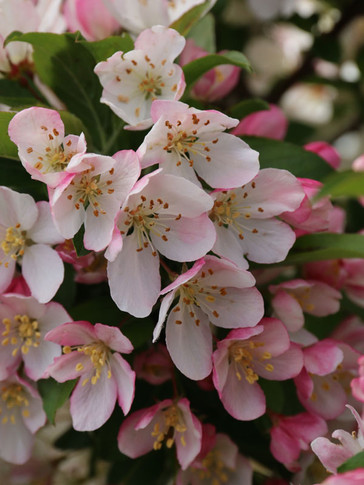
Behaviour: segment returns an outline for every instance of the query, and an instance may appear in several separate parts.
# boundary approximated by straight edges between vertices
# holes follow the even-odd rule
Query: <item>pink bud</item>
[[[331,166],[335,169],[339,168],[341,162],[341,158],[339,154],[336,149],[329,144],[323,141],[317,141],[306,144],[304,147],[307,151],[314,152],[322,158]]]
[[[286,134],[288,126],[288,122],[282,110],[278,107],[271,104],[270,109],[256,112],[249,115],[242,119],[236,128],[231,132],[236,135],[251,135],[283,140]]]

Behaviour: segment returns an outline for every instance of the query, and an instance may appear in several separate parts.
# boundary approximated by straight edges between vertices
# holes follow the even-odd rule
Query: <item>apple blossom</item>
[[[166,295],[162,302],[159,315],[159,319],[153,334],[154,341],[158,338],[168,311],[174,299],[178,297],[178,301],[169,314],[166,326],[166,344],[172,359],[177,368],[190,379],[199,380],[208,376],[212,368],[212,341],[210,323],[225,328],[251,327],[257,324],[262,317],[264,312],[262,296],[254,286],[255,280],[249,272],[238,268],[228,261],[219,259],[213,256],[206,256],[196,262],[192,268],[178,277],[167,287],[161,291],[161,295]]]
[[[223,131],[237,125],[238,121],[214,110],[201,111],[177,101],[155,101],[152,105],[151,113],[154,126],[146,136],[138,151],[143,168],[159,163],[165,172],[185,177],[200,186],[196,174],[203,179],[212,187],[231,188],[247,183],[259,172],[258,153],[250,148],[247,144],[238,138]]]
[[[358,433],[349,433],[341,429],[337,429],[332,433],[332,437],[340,443],[338,444],[332,443],[329,439],[322,437],[318,437],[312,441],[311,446],[312,450],[318,457],[327,470],[332,473],[336,473],[338,467],[350,458],[364,449],[364,423],[355,409],[351,406],[347,405],[356,420],[358,427]]]
[[[61,234],[67,239],[72,238],[84,223],[85,227],[84,242],[85,248],[101,252],[110,243],[114,227],[114,220],[122,204],[125,200],[140,174],[140,168],[138,159],[134,151],[130,150],[118,151],[113,157],[95,156],[90,160],[90,168],[77,174],[70,175],[54,189],[49,189],[50,204],[55,225]]]
[[[11,282],[15,271],[16,263],[21,264],[23,276],[30,289],[32,296],[42,303],[48,302],[56,293],[63,280],[64,270],[62,261],[56,251],[49,246],[60,243],[64,240],[55,229],[51,216],[48,202],[40,202],[36,203],[30,195],[18,193],[6,187],[0,187],[0,293],[4,292]]]
[[[271,436],[270,450],[275,458],[286,466],[290,471],[298,471],[300,467],[298,460],[300,456],[301,450],[308,450],[311,441],[323,434],[327,433],[327,425],[324,419],[314,414],[305,412],[292,416],[285,416],[273,415],[273,426],[270,432]]]
[[[152,126],[151,111],[152,102],[157,99],[163,99],[178,100],[182,95],[185,88],[184,76],[181,67],[172,62],[180,54],[185,44],[185,39],[176,31],[160,25],[156,25],[142,32],[135,41],[135,49],[125,53],[120,51],[115,54],[105,61],[98,63],[95,70],[104,89],[100,101],[108,105],[118,116],[129,124],[131,129],[144,129]]]
[[[36,381],[41,378],[46,368],[52,363],[54,358],[61,355],[62,351],[59,345],[44,340],[45,334],[50,330],[62,324],[73,320],[66,311],[59,303],[53,302],[42,304],[33,298],[14,294],[0,295],[0,316],[3,326],[0,350],[0,379],[5,379],[15,372],[23,360],[24,370],[28,377]]]
[[[46,416],[42,406],[42,401],[37,391],[28,383],[15,374],[5,380],[0,381],[0,411],[1,415],[0,426],[1,443],[0,448],[0,457],[9,462],[17,464],[23,464],[30,458],[34,441],[33,434],[46,423]]]
[[[111,327],[98,323],[94,326],[85,320],[61,325],[47,333],[45,340],[57,343],[63,346],[64,355],[57,358],[45,371],[44,377],[52,377],[59,382],[80,378],[70,398],[70,410],[74,429],[81,431],[89,431],[97,429],[105,423],[111,415],[117,400],[125,415],[130,409],[134,396],[134,388],[135,374],[125,360],[121,357],[120,353],[130,353],[133,348],[131,343],[121,332],[117,327]]]
[[[108,261],[108,274],[111,296],[120,309],[138,317],[143,317],[149,314],[159,295],[160,287],[159,262],[158,252],[172,260],[181,262],[192,261],[205,255],[213,246],[215,239],[215,230],[207,214],[213,203],[211,197],[194,184],[182,178],[167,174],[158,170],[140,179],[125,202],[117,218],[113,238],[105,254]]]
[[[211,194],[215,201],[210,217],[216,227],[217,237],[213,250],[217,254],[227,258],[242,267],[248,267],[244,255],[250,260],[261,263],[271,263],[284,260],[289,250],[295,242],[295,234],[289,226],[275,217],[286,211],[293,211],[299,206],[304,196],[303,192],[297,179],[287,171],[276,169],[262,169],[251,182],[242,187],[229,190],[216,190]]]
[[[278,319],[264,318],[255,328],[240,328],[232,330],[223,341],[218,342],[217,349],[213,355],[213,379],[220,398],[225,408],[235,419],[244,420],[252,420],[264,415],[266,408],[266,402],[264,393],[258,383],[259,376],[269,380],[285,380],[296,376],[300,373],[303,364],[302,353],[298,346],[290,343],[288,334],[284,326]]]
[[[189,401],[185,398],[174,401],[167,399],[151,407],[137,411],[126,418],[123,422],[118,435],[118,447],[121,452],[131,458],[135,458],[143,455],[154,449],[159,451],[165,443],[167,448],[171,448],[175,443],[177,455],[177,458],[183,471],[194,461],[201,449],[202,431],[201,424],[191,411]]]
[[[269,109],[251,113],[241,120],[237,126],[230,132],[235,135],[252,135],[282,140],[285,136],[288,128],[288,121],[282,110],[277,106],[270,104]]]
[[[159,385],[171,379],[173,375],[173,364],[165,346],[159,343],[155,346],[151,347],[147,350],[137,355],[134,360],[134,368],[137,378],[141,378],[154,385]]]

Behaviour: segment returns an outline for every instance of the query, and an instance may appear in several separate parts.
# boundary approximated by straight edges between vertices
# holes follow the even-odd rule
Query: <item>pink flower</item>
[[[329,477],[322,482],[321,481],[321,485],[362,485],[364,481],[364,468],[357,468],[357,469],[343,473],[338,475],[334,475]],[[320,485],[319,483],[314,485]]]
[[[103,0],[66,0],[64,4],[64,13],[68,28],[72,31],[80,30],[84,37],[90,41],[103,39],[116,32],[119,28],[119,24],[109,11],[105,6]]]
[[[176,445],[177,458],[183,471],[194,461],[201,449],[202,431],[202,427],[195,415],[191,413],[188,399],[183,398],[176,401],[167,399],[151,407],[137,411],[124,420],[119,432],[118,439],[119,450],[124,454],[131,458],[135,458],[145,454],[152,450],[160,450],[164,442],[168,449]]]
[[[288,121],[282,110],[277,106],[270,104],[269,109],[252,113],[241,120],[237,127],[233,129],[231,133],[235,135],[251,135],[282,140],[284,139],[288,128]]]
[[[221,433],[217,433],[214,426],[207,424],[202,426],[202,446],[199,454],[187,470],[183,470],[179,471],[176,479],[176,485],[203,485],[207,483],[226,483],[231,485],[240,483],[246,485],[252,484],[252,475],[253,471],[249,461],[238,452],[238,448],[227,435]]]
[[[328,439],[323,437],[318,437],[312,441],[311,446],[312,450],[316,454],[323,465],[330,473],[337,473],[337,468],[350,458],[364,449],[364,428],[363,421],[360,417],[355,409],[351,406],[347,405],[357,422],[358,428],[358,435],[354,432],[352,433],[339,429],[335,430],[332,434],[332,437],[339,442],[339,444],[333,443]]]
[[[21,111],[15,115],[9,124],[9,137],[17,145],[19,157],[24,167],[32,177],[45,183],[50,187],[54,187],[60,183],[71,173],[79,172],[88,168],[85,137],[82,133],[79,137],[72,135],[64,136],[64,125],[58,111],[39,107],[32,107]]]
[[[335,169],[339,168],[341,161],[340,155],[335,148],[326,142],[322,141],[316,141],[307,144],[303,147],[308,151],[314,152],[326,161],[329,165]]]
[[[233,128],[237,124],[236,120],[214,110],[201,111],[177,101],[155,101],[152,105],[151,113],[154,126],[145,138],[138,151],[143,168],[159,163],[165,172],[181,176],[199,185],[196,174],[204,180],[212,187],[231,188],[247,183],[257,174],[259,168],[258,153],[252,149],[240,139],[224,132],[225,129]]]
[[[141,378],[154,385],[159,385],[171,379],[173,375],[173,364],[165,346],[159,343],[155,346],[151,347],[147,350],[137,355],[134,360],[134,368],[137,378]]]
[[[309,450],[310,441],[327,432],[327,425],[324,419],[313,414],[307,413],[301,413],[294,416],[274,416],[273,419],[274,426],[271,430],[271,437],[270,450],[273,455],[278,461],[282,463],[290,470],[294,472],[299,471],[301,467],[298,462],[300,456],[301,450]]]
[[[84,223],[85,227],[84,244],[86,248],[98,251],[105,249],[112,239],[115,218],[122,204],[125,200],[139,176],[140,168],[138,159],[134,151],[130,150],[118,151],[113,157],[95,156],[89,160],[90,168],[78,174],[71,175],[54,189],[49,189],[50,204],[55,225],[61,234],[67,239],[72,238]]]
[[[113,238],[105,254],[108,261],[108,274],[111,296],[120,309],[138,317],[147,316],[158,298],[160,289],[159,261],[158,252],[172,260],[182,262],[195,260],[205,255],[212,247],[215,241],[215,230],[207,214],[213,203],[211,197],[194,184],[180,177],[162,173],[158,170],[140,179],[124,204],[117,218]]]
[[[294,211],[300,204],[304,195],[299,183],[295,177],[285,170],[273,169],[262,169],[253,181],[242,187],[229,190],[216,190],[211,194],[215,200],[215,204],[209,216],[216,226],[217,238],[213,250],[217,254],[227,258],[242,267],[248,267],[244,255],[250,260],[261,263],[271,263],[284,260],[289,250],[295,242],[295,234],[289,226],[275,217],[286,211]]]
[[[1,414],[0,427],[1,442],[0,447],[0,457],[5,460],[17,464],[23,464],[30,458],[34,440],[33,435],[46,423],[46,416],[43,410],[42,401],[37,391],[25,381],[21,379],[15,374],[7,379],[0,382],[0,410]]]
[[[298,375],[303,366],[302,352],[298,346],[290,343],[289,336],[283,325],[279,320],[264,317],[259,325],[253,328],[240,328],[232,330],[225,339],[219,342],[213,356],[214,367],[213,372],[214,385],[225,408],[234,418],[241,420],[253,420],[263,415],[266,409],[265,396],[258,383],[259,376],[269,380],[285,380]]]
[[[56,293],[63,280],[64,270],[62,261],[56,251],[52,249],[49,245],[58,244],[64,240],[56,230],[53,223],[48,202],[35,202],[32,197],[26,194],[20,194],[6,187],[0,187],[0,294],[9,286],[14,274],[16,263],[21,264],[23,276],[30,289],[32,296],[42,303],[48,302]]]
[[[70,410],[74,429],[81,431],[89,431],[97,429],[107,421],[112,413],[117,399],[124,413],[127,414],[130,409],[134,396],[134,389],[135,373],[131,369],[128,363],[121,357],[120,353],[130,353],[133,348],[131,343],[121,332],[118,328],[99,324],[94,325],[85,321],[66,323],[52,330],[44,338],[64,346],[63,351],[65,355],[56,358],[53,364],[49,366],[45,373],[44,377],[50,376],[59,382],[80,378],[70,398]]]
[[[157,99],[179,100],[183,93],[185,88],[184,76],[181,67],[172,62],[181,52],[185,44],[185,39],[176,31],[160,25],[156,25],[149,29],[143,31],[135,41],[135,49],[125,53],[120,51],[115,54],[105,61],[98,63],[95,68],[95,72],[98,76],[103,87],[102,97],[100,101],[108,105],[118,116],[129,124],[131,129],[144,129],[152,126],[151,111],[152,102]]]
[[[211,256],[207,256],[196,262],[192,268],[178,277],[167,287],[162,290],[161,294],[166,294],[161,305],[158,322],[155,328],[153,336],[154,341],[158,338],[169,308],[176,297],[178,298],[177,304],[171,310],[168,317],[166,327],[166,342],[168,350],[174,363],[181,372],[191,379],[199,380],[208,376],[212,369],[212,340],[210,322],[217,326],[225,328],[250,327],[256,325],[263,315],[264,311],[262,297],[254,286],[255,280],[249,272],[238,268],[228,261]]]
[[[364,402],[364,355],[363,355],[358,358],[359,371],[359,377],[354,378],[350,383],[352,391],[353,396],[360,402]]]
[[[301,329],[304,324],[304,312],[316,316],[325,316],[337,313],[340,307],[341,293],[330,286],[320,281],[296,279],[285,282],[278,285],[272,285],[268,288],[274,296],[271,303],[273,307],[275,315],[284,323],[290,332],[295,332]]]
[[[193,86],[190,92],[191,95],[195,98],[211,102],[221,99],[227,95],[237,84],[239,79],[241,69],[236,66],[230,65],[219,65],[204,74]],[[182,66],[196,59],[202,58],[209,54],[208,52],[195,44],[193,39],[191,38],[186,40],[186,45],[180,57],[180,63]],[[225,51],[222,51],[217,54],[224,54]]]
[[[62,306],[54,301],[43,305],[33,298],[20,295],[8,294],[0,296],[0,317],[3,327],[0,351],[0,379],[5,379],[15,372],[23,360],[24,370],[28,377],[34,380],[40,379],[48,366],[52,363],[54,358],[61,355],[61,346],[44,340],[45,334],[52,329],[66,322],[70,322],[72,319]]]

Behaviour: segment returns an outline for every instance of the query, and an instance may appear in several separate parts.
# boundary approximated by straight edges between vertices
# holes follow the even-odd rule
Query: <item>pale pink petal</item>
[[[176,435],[176,442],[177,457],[182,469],[185,470],[193,461],[197,456],[201,448],[202,432],[202,428],[201,424],[195,416],[191,413],[188,399],[183,398],[178,401],[178,407],[182,412],[187,429],[184,434],[184,443],[179,437],[177,432]]]
[[[115,224],[113,231],[111,241],[108,246],[106,250],[104,255],[107,260],[112,262],[113,261],[114,261],[122,249],[123,243],[123,239],[121,235],[120,231],[116,225]]]
[[[160,61],[164,59],[172,61],[182,52],[186,42],[184,37],[174,30],[161,25],[156,25],[149,29],[144,30],[137,38],[135,42],[135,49],[140,49],[148,53],[152,58]]]
[[[243,269],[247,269],[249,265],[247,261],[244,257],[244,252],[238,239],[233,232],[223,226],[215,225],[216,235],[216,241],[212,249],[213,252],[233,262],[239,267]]]
[[[95,326],[87,321],[74,321],[76,322],[71,322],[58,326],[49,332],[47,334],[44,338],[47,340],[57,343],[64,346],[72,346],[76,345],[88,344],[97,340],[95,332]]]
[[[287,329],[291,332],[295,332],[302,328],[304,324],[304,317],[301,305],[299,303],[293,296],[282,289],[274,296],[271,302],[275,315],[286,325]]]
[[[36,243],[50,244],[50,245],[63,243],[64,237],[59,234],[55,227],[52,217],[49,202],[42,201],[37,203],[38,213],[38,217],[35,223],[27,233],[27,236],[31,239]]]
[[[133,349],[133,346],[129,339],[123,335],[119,328],[96,323],[94,327],[95,337],[99,340],[104,342],[111,349],[121,353],[131,353]]]
[[[21,230],[29,230],[35,223],[38,216],[38,209],[34,200],[29,194],[21,194],[6,187],[0,187],[0,224],[6,228],[15,226],[20,223]]]
[[[289,434],[283,429],[279,427],[274,427],[271,431],[271,437],[270,450],[273,456],[280,462],[286,464],[290,464],[298,459],[301,451],[298,439],[296,439]]]
[[[283,140],[286,134],[288,126],[288,121],[282,110],[277,106],[271,104],[268,110],[261,111],[252,113],[241,120],[239,124],[232,132],[235,135],[251,135]]]
[[[63,355],[56,357],[54,361],[46,370],[42,377],[43,378],[53,377],[56,381],[61,382],[65,382],[70,380],[79,378],[81,376],[86,372],[92,372],[93,366],[89,357],[80,352],[71,352],[71,353]],[[76,370],[76,365],[81,364],[83,368],[80,370]]]
[[[311,446],[312,450],[317,456],[323,465],[328,471],[332,473],[336,473],[337,468],[347,460],[353,455],[352,451],[346,448],[341,445],[332,443],[331,441],[323,437],[319,437],[312,441]],[[358,449],[357,452],[361,451],[361,449]]]
[[[0,266],[0,293],[3,293],[8,287],[12,281],[16,265],[16,261],[11,258],[5,257],[3,250],[0,247],[0,262],[2,263]],[[7,266],[4,265],[7,263]]]
[[[45,303],[51,300],[57,291],[63,280],[64,276],[64,268],[62,260],[56,251],[46,245],[41,244],[37,244],[26,248],[22,262],[22,273],[30,289],[32,295],[41,303]]]
[[[45,371],[50,364],[52,364],[54,359],[62,354],[61,346],[54,343],[45,341],[41,341],[39,347],[29,347],[28,353],[23,355],[24,367],[25,372],[28,377],[35,381],[41,379]]]
[[[175,295],[175,290],[173,290],[163,298],[161,302],[158,321],[154,329],[153,334],[153,343],[155,343],[158,339],[162,330],[168,311],[174,299]]]
[[[289,379],[297,376],[301,372],[303,365],[303,358],[302,351],[299,346],[295,344],[291,344],[291,347],[285,352],[277,357],[273,357],[265,362],[273,365],[273,370],[269,370],[262,364],[255,361],[254,366],[255,371],[262,377],[269,380],[277,380],[277,381]]]
[[[196,380],[200,380],[205,378],[211,373],[212,367],[212,339],[208,319],[196,306],[195,310],[195,317],[200,320],[198,326],[190,316],[187,309],[184,305],[181,311],[175,312],[171,312],[167,320],[166,333],[166,342],[168,350],[173,361],[177,368],[185,375],[191,379]]]
[[[14,430],[14,426],[9,422],[6,424],[1,424],[0,427],[1,438],[3,443],[6,443],[6,446],[0,446],[0,457],[4,460],[18,465],[23,464],[31,457],[34,439],[32,433],[21,423]],[[18,419],[22,419],[19,416]]]
[[[335,371],[337,367],[342,361],[344,356],[343,351],[339,348],[338,343],[332,340],[325,339],[304,350],[304,364],[308,372],[317,375],[323,376]]]
[[[130,366],[118,353],[113,353],[110,359],[110,362],[112,377],[116,382],[118,402],[124,413],[124,415],[128,413],[132,404],[134,397],[135,373]]]

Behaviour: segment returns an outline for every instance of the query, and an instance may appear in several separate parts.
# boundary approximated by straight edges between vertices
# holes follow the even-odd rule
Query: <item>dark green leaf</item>
[[[133,49],[134,49],[134,43],[131,37],[128,34],[124,33],[120,36],[111,36],[102,40],[91,42],[83,41],[78,42],[83,45],[91,54],[97,63],[105,60],[112,56],[116,52],[121,51],[125,53]]]
[[[289,254],[283,264],[298,264],[311,261],[328,260],[342,258],[364,258],[364,235],[358,234],[341,234],[317,233],[303,236],[298,238],[294,247],[294,251]],[[302,252],[297,252],[297,250],[302,250]]]
[[[55,93],[66,105],[68,110],[80,118],[90,133],[95,144],[101,149],[105,141],[103,117],[108,113],[107,107],[100,104],[101,86],[97,77],[94,72],[95,62],[91,54],[80,42],[76,42],[76,36],[72,34],[34,33],[25,33],[12,38],[20,41],[29,42],[33,47],[34,51],[33,55],[37,74],[44,83],[52,89]]]
[[[126,337],[128,337],[132,343],[135,349],[143,346],[144,344],[152,342],[152,338],[153,330],[155,326],[155,322],[149,318],[139,319],[134,318],[122,326],[122,331]]]
[[[87,140],[90,136],[88,134],[87,130],[82,122],[78,117],[71,113],[67,111],[59,111],[61,117],[65,127],[65,134],[70,134],[79,135],[83,132],[85,135]]]
[[[76,284],[74,280],[75,274],[74,268],[71,264],[65,263],[64,265],[65,271],[64,278],[62,283],[54,298],[54,300],[62,304],[68,311],[72,307],[76,294]]]
[[[17,107],[22,106],[33,105],[37,104],[37,100],[32,96],[28,90],[23,87],[17,82],[12,80],[4,79],[0,79],[0,102],[7,105],[11,107]]]
[[[17,147],[10,139],[8,133],[8,127],[9,123],[16,113],[12,112],[0,112],[0,157],[8,158],[18,160],[18,151]]]
[[[338,473],[344,473],[348,471],[357,469],[358,468],[364,468],[364,451],[362,451],[350,458],[337,469]]]
[[[333,197],[338,197],[342,196],[355,197],[362,195],[364,195],[364,172],[359,172],[347,171],[345,172],[336,172],[332,174],[326,179],[324,181],[324,185],[318,195],[318,197],[329,195]]]
[[[341,59],[341,49],[338,40],[332,37],[324,36],[318,36],[315,40],[312,50],[314,56],[325,60],[334,63],[339,63]]]
[[[48,196],[47,192],[46,185],[41,182],[33,180],[26,170],[25,170],[20,161],[0,158],[0,167],[1,175],[0,180],[2,185],[6,186],[16,191],[29,194],[37,200],[47,200]]]
[[[130,315],[122,313],[111,299],[109,296],[98,296],[98,297],[90,299],[73,307],[70,312],[74,320],[85,320],[94,324],[97,323],[101,323],[109,325],[118,325],[125,317],[132,318]]]
[[[170,25],[170,27],[179,32],[182,36],[186,37],[193,25],[197,23],[205,14],[211,7],[213,0],[206,0],[205,2],[190,9],[185,14]]]
[[[316,154],[293,144],[277,140],[250,136],[243,136],[242,139],[246,141],[250,147],[259,152],[260,168],[266,168],[271,167],[288,170],[297,177],[310,178],[321,181],[333,171],[329,164]]]
[[[85,230],[84,226],[82,225],[78,232],[76,234],[73,238],[73,243],[78,257],[83,256],[91,252],[85,248],[83,242]]]
[[[93,444],[93,442],[90,434],[86,432],[78,432],[72,428],[67,431],[59,438],[55,441],[54,445],[58,448],[64,450],[76,450],[86,448],[90,448]]]
[[[198,23],[193,26],[188,35],[188,38],[192,38],[195,43],[198,46],[210,53],[216,53],[215,24],[215,20],[213,14],[208,14],[201,19]]]
[[[46,379],[42,379],[38,381],[38,389],[41,396],[43,400],[43,407],[48,419],[50,423],[54,424],[56,410],[61,407],[66,401],[69,397],[76,383],[76,380],[71,380],[64,383],[59,383],[51,378]]]
[[[265,110],[269,110],[269,103],[260,99],[249,99],[240,102],[236,105],[230,109],[230,115],[234,118],[241,119],[247,116],[252,113]]]
[[[234,65],[249,71],[252,69],[247,58],[241,52],[235,51],[229,51],[224,54],[211,54],[193,61],[183,66],[184,75],[185,75],[186,84],[190,86],[200,78],[205,73],[216,66],[223,65]]]

